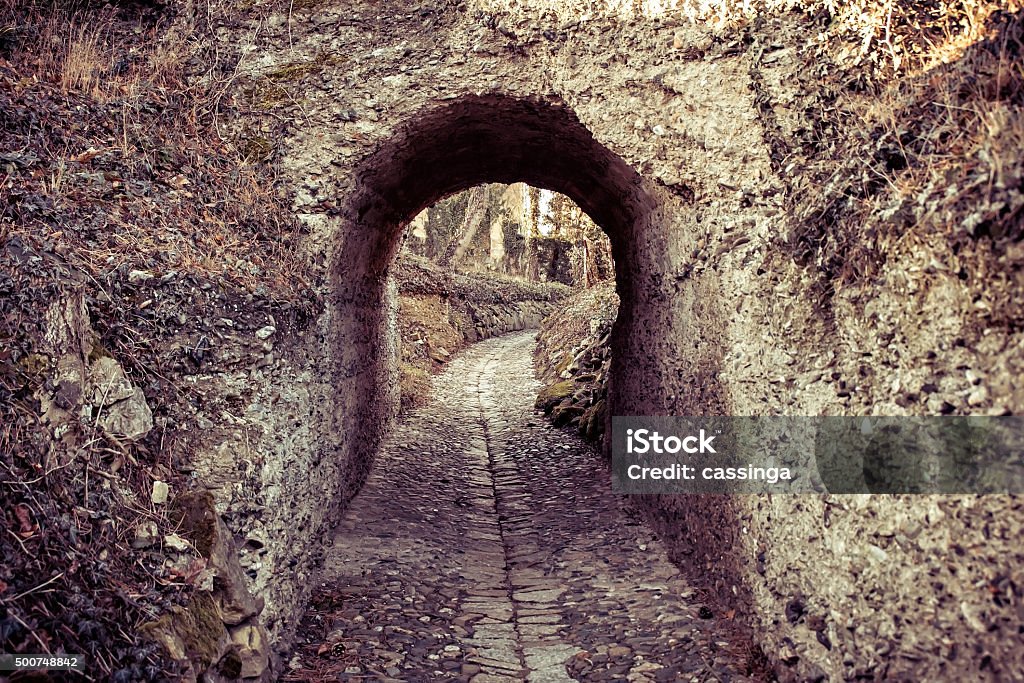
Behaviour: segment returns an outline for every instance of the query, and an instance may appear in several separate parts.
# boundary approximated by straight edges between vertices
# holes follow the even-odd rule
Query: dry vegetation
[[[801,82],[791,84],[804,95],[791,126],[768,139],[778,175],[788,182],[793,231],[780,241],[778,253],[790,255],[819,274],[822,315],[830,316],[835,294],[874,284],[888,270],[900,270],[902,280],[921,280],[920,270],[981,274],[957,286],[978,305],[980,326],[1022,327],[1022,309],[1015,301],[1024,281],[1021,244],[1024,222],[1024,60],[1022,53],[1022,2],[1016,0],[603,0],[478,0],[487,11],[540,14],[554,20],[648,17],[671,25],[702,24],[720,41],[741,39],[756,63],[751,77],[757,82],[758,57],[786,44],[797,49]],[[801,15],[805,20],[798,38],[780,33],[782,15]],[[927,272],[921,290],[931,286]]]
[[[219,130],[217,112],[231,105],[222,97],[230,69],[211,55],[182,47],[203,42],[201,34],[160,42],[169,21],[167,10],[153,4],[29,3],[0,0],[0,283],[0,651],[79,652],[89,656],[88,678],[124,681],[175,677],[157,652],[137,636],[137,627],[188,596],[192,584],[168,567],[160,553],[131,548],[134,530],[141,522],[154,521],[162,534],[174,531],[173,519],[148,500],[153,480],[169,481],[177,492],[189,486],[178,470],[187,449],[175,427],[183,405],[199,399],[180,376],[218,362],[215,348],[203,358],[188,346],[209,332],[210,322],[227,315],[240,322],[262,320],[272,308],[280,329],[304,325],[318,304],[305,264],[292,255],[300,233],[277,190],[273,167],[251,154],[252,142]],[[41,421],[39,395],[54,390],[47,383],[57,360],[39,352],[46,311],[50,303],[84,297],[94,335],[95,353],[112,355],[144,391],[159,426],[138,443],[124,443],[106,435],[86,416],[57,441]]]
[[[826,301],[837,294],[878,283],[882,277],[911,301],[939,279],[951,280],[976,307],[980,328],[997,326],[1013,332],[1024,323],[1017,295],[1022,285],[1024,222],[1024,70],[1024,19],[1018,7],[999,2],[889,3],[885,15],[876,13],[872,31],[849,19],[850,7],[825,26],[831,37],[828,47],[805,50],[806,88],[820,95],[820,107],[809,112],[808,131],[800,148],[787,150],[775,160],[786,177],[795,177],[791,198],[797,228],[788,238],[787,250],[822,274]],[[902,292],[900,283],[919,282]]]

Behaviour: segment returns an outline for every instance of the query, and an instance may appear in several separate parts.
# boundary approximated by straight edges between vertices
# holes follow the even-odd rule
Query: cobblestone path
[[[327,553],[325,578],[300,629],[300,643],[285,680],[488,681],[745,681],[743,656],[695,599],[693,590],[666,557],[658,541],[631,513],[627,499],[609,491],[609,477],[592,448],[533,413],[536,388],[531,362],[534,334],[520,333],[483,342],[463,351],[435,381],[432,402],[399,421],[375,464],[374,474],[347,511]]]

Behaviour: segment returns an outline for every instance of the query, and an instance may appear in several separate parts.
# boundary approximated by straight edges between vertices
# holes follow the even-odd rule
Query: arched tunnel
[[[523,182],[562,193],[572,199],[609,234],[616,266],[616,287],[623,302],[614,336],[616,347],[637,336],[633,302],[663,279],[665,234],[669,227],[663,202],[672,201],[644,180],[622,160],[597,142],[566,105],[504,97],[472,97],[455,101],[415,116],[399,128],[401,133],[368,158],[356,173],[358,184],[346,202],[346,238],[334,256],[331,277],[336,286],[339,317],[336,348],[345,363],[366,362],[378,373],[372,384],[359,387],[365,398],[359,402],[377,416],[389,415],[396,398],[387,392],[394,382],[394,303],[385,283],[406,223],[424,208],[453,193],[487,182]],[[621,352],[615,373],[623,387],[634,381],[638,394],[629,402],[639,409],[647,386],[653,391],[662,383],[656,368],[644,369],[644,353],[632,361]],[[381,424],[381,419],[358,419],[361,424]],[[657,311],[648,311],[647,325]],[[652,396],[651,405],[665,404]]]
[[[432,446],[399,444],[408,426],[404,420],[396,428],[402,436],[385,439],[385,462],[374,464],[377,449],[397,408],[396,301],[388,276],[407,223],[423,209],[452,194],[486,182],[522,182],[566,195],[608,234],[615,263],[615,287],[621,302],[611,336],[611,374],[608,384],[608,416],[624,414],[712,414],[723,409],[712,374],[695,384],[684,368],[697,366],[689,348],[665,343],[674,337],[672,296],[664,288],[674,286],[667,251],[673,224],[685,208],[676,196],[642,178],[626,162],[599,143],[564,102],[506,96],[468,96],[419,112],[396,127],[399,132],[358,166],[353,189],[343,202],[344,239],[339,242],[330,270],[334,311],[330,348],[340,366],[363,368],[359,373],[343,373],[336,384],[338,417],[359,445],[349,470],[350,491],[370,490],[357,495],[346,515],[367,523],[367,505],[379,510],[380,519],[399,519],[413,507],[392,477],[407,484],[418,477],[395,473],[414,466],[420,477],[462,480],[460,456],[434,453]],[[670,519],[699,519],[712,532],[702,540],[719,558],[727,554],[719,530],[733,525],[726,501],[715,496],[669,513]],[[495,675],[529,676],[531,680],[561,680],[561,662],[544,664],[544,646],[522,646],[517,669],[507,649]],[[327,555],[336,557],[380,544],[364,529],[343,523],[349,537],[337,536],[334,543],[344,549]],[[616,502],[597,494],[593,499],[555,501],[566,519],[586,519],[587,509],[599,504],[614,510]],[[438,442],[455,438],[455,447],[490,455],[489,467],[496,468],[488,425],[484,444],[459,446],[457,427],[435,433]],[[607,492],[608,483],[599,463],[583,460],[574,476],[594,477]],[[497,518],[508,514],[499,472],[491,469]],[[506,559],[491,559],[494,566],[515,564],[510,532],[499,523]],[[636,516],[646,507],[664,514],[673,507],[653,496],[629,514]],[[531,415],[532,392],[512,409],[520,423]],[[459,589],[474,594],[473,577],[460,575]],[[747,653],[736,666],[749,674],[753,655]],[[448,542],[471,553],[470,544],[450,537]],[[733,578],[731,568],[722,563],[717,576]],[[534,371],[515,365],[528,384]],[[568,460],[558,465],[566,477],[572,474]],[[729,629],[730,637],[742,641],[741,629]],[[554,650],[564,655],[571,646],[561,643]],[[428,544],[429,530],[403,532],[422,535]],[[663,371],[667,363],[677,368],[673,376]],[[590,535],[583,523],[572,531]],[[410,552],[391,548],[395,557]],[[478,671],[480,666],[470,663],[465,670]],[[633,526],[628,515],[617,521]],[[388,474],[370,474],[376,466]],[[559,485],[571,489],[571,477]],[[492,380],[478,375],[481,386]],[[537,450],[519,442],[525,452]],[[420,528],[407,518],[403,525]],[[393,451],[404,453],[397,463]],[[518,438],[529,439],[528,428]]]

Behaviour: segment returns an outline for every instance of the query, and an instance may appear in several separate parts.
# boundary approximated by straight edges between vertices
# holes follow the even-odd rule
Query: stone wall
[[[266,110],[236,124],[280,139],[281,169],[296,189],[295,210],[310,230],[305,249],[327,275],[329,301],[315,330],[273,342],[275,358],[262,368],[205,379],[204,390],[223,397],[255,385],[251,399],[204,424],[196,471],[211,482],[235,532],[246,541],[251,585],[267,600],[264,614],[271,638],[286,647],[316,570],[322,539],[369,472],[377,444],[395,408],[395,287],[387,278],[405,223],[440,198],[483,182],[525,182],[562,192],[578,203],[611,237],[621,307],[611,337],[609,414],[894,414],[930,412],[925,382],[937,381],[956,412],[1020,411],[1022,398],[1014,380],[1023,368],[1019,328],[995,324],[982,328],[955,268],[929,266],[930,252],[903,251],[888,263],[901,277],[843,287],[781,246],[795,229],[802,169],[792,152],[808,137],[821,102],[801,84],[810,18],[785,14],[744,35],[707,31],[659,16],[555,15],[479,0],[462,6],[330,2],[234,15],[221,31],[225,46],[257,40],[236,72],[236,86],[256,92],[288,72],[302,98],[263,99]],[[1020,678],[1019,628],[1021,596],[1020,505],[1016,498],[819,497],[651,498],[641,501],[683,565],[747,619],[784,679]],[[980,375],[989,391],[981,403],[967,401]]]
[[[467,307],[467,313],[473,325],[465,330],[466,341],[473,342],[516,331],[538,328],[542,319],[550,313],[555,304],[547,302],[526,301],[506,304],[471,305]]]

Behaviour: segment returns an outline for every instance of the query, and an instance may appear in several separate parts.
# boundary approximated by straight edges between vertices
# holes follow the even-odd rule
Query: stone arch
[[[396,235],[421,210],[447,196],[485,182],[521,182],[566,194],[610,234],[617,258],[629,242],[628,232],[657,205],[644,180],[622,159],[595,140],[569,108],[558,103],[495,96],[465,97],[419,115],[360,165],[349,209],[354,215],[356,241],[372,240],[369,250],[350,242],[343,251],[347,256],[358,250],[366,258],[354,261],[339,258],[335,265],[341,268],[368,266],[368,274],[377,274],[390,263],[391,253],[397,244]]]
[[[653,321],[672,318],[654,314],[658,302],[667,303],[666,297],[655,292],[665,279],[666,245],[665,194],[597,140],[569,108],[559,101],[492,96],[462,97],[417,115],[357,166],[352,189],[342,205],[344,242],[337,246],[330,269],[335,300],[331,341],[336,369],[335,435],[353,435],[356,440],[347,458],[349,491],[356,491],[369,470],[374,450],[397,403],[393,360],[397,343],[394,337],[395,293],[389,290],[387,272],[395,258],[404,228],[420,211],[447,196],[485,182],[521,182],[562,193],[577,203],[609,236],[616,265],[617,287],[622,303],[613,335],[613,348],[624,350],[624,358],[613,359],[609,392],[610,414],[626,405],[632,412],[654,414],[667,392],[656,390],[644,399],[644,386],[659,387],[659,370],[649,355],[636,351],[637,339],[657,337],[656,328],[637,335]],[[621,388],[630,387],[628,402]]]

